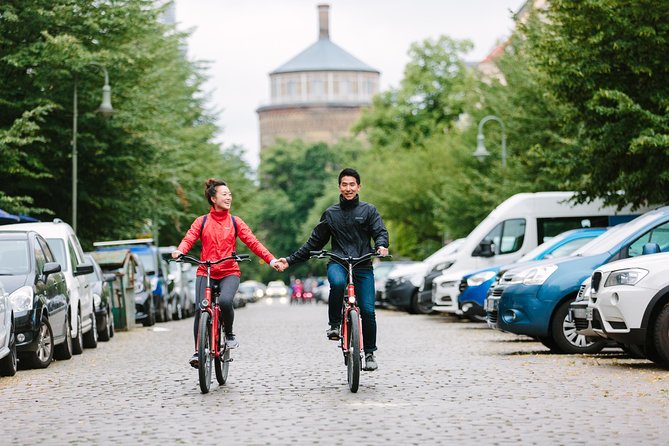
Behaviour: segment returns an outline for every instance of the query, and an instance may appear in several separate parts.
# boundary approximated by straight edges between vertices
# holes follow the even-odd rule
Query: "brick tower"
[[[272,144],[278,138],[290,140],[299,139],[310,142],[320,142],[333,143],[340,137],[349,135],[350,128],[360,115],[362,107],[371,103],[372,96],[378,92],[380,73],[359,60],[331,41],[329,37],[329,5],[318,5],[319,33],[317,41],[289,61],[270,73],[271,100],[269,104],[256,109],[259,117],[261,150]]]

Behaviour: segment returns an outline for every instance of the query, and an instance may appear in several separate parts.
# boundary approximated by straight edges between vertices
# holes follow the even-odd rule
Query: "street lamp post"
[[[497,122],[500,124],[502,131],[502,167],[506,169],[506,135],[505,126],[501,119],[494,115],[488,115],[479,122],[477,138],[477,146],[476,150],[472,155],[482,161],[486,157],[490,155],[485,146],[484,143],[483,127],[485,123],[492,120]]]
[[[73,126],[72,149],[72,226],[75,232],[77,231],[77,192],[78,162],[77,142],[78,102],[78,80],[75,72],[74,81],[73,106]],[[96,63],[91,63],[87,64],[99,67],[104,73],[104,80],[102,101],[97,111],[105,117],[109,117],[113,114],[113,110],[111,102],[111,88],[109,84],[109,79],[107,70],[103,65]]]

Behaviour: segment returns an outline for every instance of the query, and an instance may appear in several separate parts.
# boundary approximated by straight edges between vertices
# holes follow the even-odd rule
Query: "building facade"
[[[350,128],[358,120],[363,106],[371,104],[371,99],[379,90],[380,73],[356,58],[331,41],[329,35],[329,5],[318,5],[319,33],[317,42],[307,48],[289,61],[270,73],[270,103],[257,109],[259,118],[261,150],[271,145],[278,139],[301,139],[305,141],[333,143],[342,137],[350,135]]]

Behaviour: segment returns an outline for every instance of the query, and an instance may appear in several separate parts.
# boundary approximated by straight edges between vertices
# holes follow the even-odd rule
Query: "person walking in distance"
[[[199,238],[202,243],[201,260],[215,261],[231,255],[236,249],[236,239],[238,238],[258,256],[279,272],[284,267],[255,236],[246,223],[240,217],[231,215],[232,194],[226,183],[218,179],[210,178],[205,182],[204,195],[211,208],[208,214],[197,217],[172,255],[175,259],[189,251]],[[230,260],[211,266],[211,275],[212,285],[220,285],[219,303],[224,324],[226,342],[229,348],[236,348],[239,344],[233,332],[234,315],[233,300],[239,286],[241,271],[236,261]],[[196,308],[194,324],[194,337],[196,350],[200,312],[199,311],[200,303],[205,294],[206,280],[206,266],[200,265],[196,273]],[[194,367],[198,366],[197,350],[189,362]]]
[[[338,178],[340,195],[339,202],[329,207],[323,214],[318,224],[313,230],[308,240],[290,256],[278,260],[281,270],[309,259],[311,251],[321,250],[330,240],[332,252],[341,256],[359,257],[372,252],[388,256],[389,238],[388,232],[378,211],[372,204],[360,201],[359,196],[361,182],[359,173],[350,167],[341,171]],[[375,296],[373,268],[371,261],[359,264],[354,270],[354,282],[361,312],[365,359],[365,370],[376,370],[378,366],[374,353],[377,349],[376,341],[377,329],[375,310]],[[330,285],[329,304],[329,328],[326,333],[329,339],[338,340],[342,313],[342,303],[347,280],[347,268],[331,260],[327,266],[327,274]],[[375,247],[370,246],[373,240]]]

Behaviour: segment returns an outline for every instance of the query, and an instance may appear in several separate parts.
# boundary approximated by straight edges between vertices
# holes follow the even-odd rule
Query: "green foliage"
[[[373,147],[387,150],[406,149],[423,146],[432,135],[450,130],[463,111],[472,89],[473,80],[461,56],[471,49],[472,45],[470,41],[456,41],[444,35],[435,40],[427,39],[420,43],[413,44],[409,51],[410,61],[405,68],[404,76],[398,89],[392,89],[375,97],[371,108],[365,111],[353,131],[365,133]]]
[[[564,132],[575,137],[570,157],[553,161],[553,168],[560,173],[566,186],[582,191],[582,199],[601,197],[611,204],[622,206],[626,204],[663,203],[669,199],[669,120],[669,68],[666,62],[666,53],[669,46],[669,3],[644,0],[633,2],[622,0],[586,0],[579,2],[553,0],[547,16],[547,22],[543,30],[531,39],[531,53],[538,69],[543,73],[547,89],[564,107]]]

